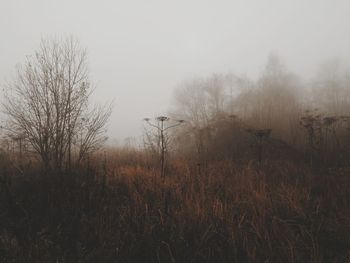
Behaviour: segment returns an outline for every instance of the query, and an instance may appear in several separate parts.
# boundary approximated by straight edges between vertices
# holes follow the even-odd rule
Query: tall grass
[[[107,166],[100,165],[103,160],[96,160],[89,166],[58,177],[34,171],[25,175],[6,177],[2,174],[0,210],[0,262],[282,262],[350,262],[350,179],[346,170],[313,171],[301,164],[297,165],[290,162],[267,162],[259,166],[250,163],[236,164],[230,161],[211,162],[204,173],[198,173],[197,166],[181,160],[173,164],[167,177],[163,180],[158,176],[157,171],[145,165],[107,161]]]

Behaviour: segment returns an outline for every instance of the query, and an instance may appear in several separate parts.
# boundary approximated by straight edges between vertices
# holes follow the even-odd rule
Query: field
[[[21,173],[7,160],[3,159],[1,165],[0,236],[0,262],[7,262],[293,262],[350,262],[350,185],[349,170],[324,168],[312,169],[305,164],[288,161],[265,161],[259,165],[255,162],[213,161],[200,170],[199,165],[190,161],[175,160],[169,165],[166,177],[160,178],[158,168],[130,156],[118,157],[114,152],[102,157],[97,157],[89,163],[66,174],[45,173],[33,166]],[[139,159],[143,158],[140,152]]]

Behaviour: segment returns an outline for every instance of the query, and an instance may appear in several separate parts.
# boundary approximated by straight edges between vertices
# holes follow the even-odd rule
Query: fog
[[[42,37],[62,37],[73,34],[87,50],[89,59],[90,76],[96,88],[93,99],[97,102],[115,100],[114,110],[109,123],[109,137],[113,140],[123,141],[126,137],[139,137],[142,132],[142,118],[153,117],[168,111],[174,89],[180,83],[186,80],[210,75],[215,72],[245,74],[253,78],[258,77],[271,52],[279,55],[290,70],[303,77],[306,82],[316,73],[318,67],[323,61],[333,58],[339,58],[346,62],[350,59],[349,47],[350,43],[350,2],[346,0],[304,0],[226,1],[104,1],[62,0],[8,1],[2,0],[0,4],[0,78],[1,84],[13,78],[17,64],[23,62],[27,56],[33,54],[38,47]]]

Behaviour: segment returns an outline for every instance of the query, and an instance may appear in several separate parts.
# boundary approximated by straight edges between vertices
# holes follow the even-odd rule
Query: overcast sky
[[[0,83],[12,79],[16,64],[23,62],[26,56],[32,54],[38,47],[41,37],[74,35],[88,51],[91,78],[97,87],[94,98],[98,102],[115,99],[115,105],[109,127],[109,137],[121,139],[131,136],[140,136],[143,117],[152,117],[167,111],[174,87],[184,80],[196,77],[204,77],[216,72],[221,73],[233,72],[256,76],[265,64],[268,55],[272,52],[279,54],[290,69],[300,75],[307,76],[315,72],[318,64],[329,58],[338,57],[348,61],[350,57],[350,0],[203,0],[130,0],[120,1],[95,0],[0,0]]]

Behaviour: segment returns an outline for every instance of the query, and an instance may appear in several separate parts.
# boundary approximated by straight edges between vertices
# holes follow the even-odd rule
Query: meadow
[[[1,159],[0,262],[348,262],[350,258],[350,188],[349,169],[336,169],[310,168],[306,163],[297,163],[286,160],[266,160],[260,164],[253,161],[236,163],[231,160],[212,161],[199,171],[197,162],[175,159],[169,164],[166,177],[160,178],[158,167],[148,163],[144,153],[132,151],[112,151],[105,155],[98,155],[88,163],[65,174],[46,173],[34,167],[19,172],[9,160]]]

